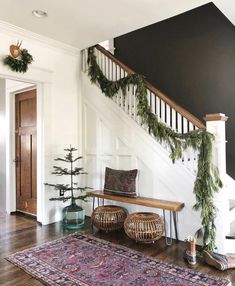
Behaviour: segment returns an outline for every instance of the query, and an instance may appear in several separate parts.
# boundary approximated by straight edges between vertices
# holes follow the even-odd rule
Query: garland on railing
[[[219,176],[218,168],[213,165],[212,160],[212,142],[215,136],[203,129],[194,130],[184,134],[177,133],[160,121],[156,115],[151,112],[151,108],[148,103],[147,94],[147,90],[145,84],[144,77],[137,74],[132,74],[115,81],[108,80],[98,65],[94,51],[94,47],[88,48],[88,73],[92,83],[99,84],[101,90],[107,97],[112,98],[121,89],[125,97],[126,94],[126,88],[131,84],[136,86],[136,90],[135,95],[137,99],[137,115],[139,115],[143,124],[145,124],[149,127],[149,131],[160,143],[165,142],[170,148],[171,152],[170,157],[174,163],[178,159],[182,158],[183,151],[189,147],[199,151],[198,160],[198,169],[194,186],[194,191],[196,198],[196,203],[193,208],[196,210],[201,210],[201,223],[204,229],[204,244],[208,250],[214,251],[215,247],[216,230],[215,221],[217,210],[214,204],[213,199],[214,193],[219,191],[222,186],[222,183]]]

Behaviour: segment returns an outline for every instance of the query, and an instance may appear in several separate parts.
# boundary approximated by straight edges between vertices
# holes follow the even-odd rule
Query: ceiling
[[[120,0],[116,1],[112,0],[44,0],[0,0],[0,21],[6,22],[30,31],[36,33],[77,48],[81,49],[108,39],[111,39],[126,33],[171,17],[210,2],[205,0],[179,0],[175,1],[169,0]],[[235,21],[235,4],[234,0],[215,0],[214,3],[230,20],[234,25]],[[32,15],[34,8],[48,12],[48,17],[43,19],[37,18]]]

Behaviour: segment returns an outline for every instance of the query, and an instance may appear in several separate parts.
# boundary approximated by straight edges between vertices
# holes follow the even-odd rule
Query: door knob
[[[17,169],[18,168],[20,160],[16,157],[13,161],[16,165]]]

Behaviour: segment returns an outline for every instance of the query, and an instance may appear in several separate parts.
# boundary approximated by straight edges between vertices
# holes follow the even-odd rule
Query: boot
[[[184,258],[186,259],[188,263],[192,265],[196,264],[196,242],[194,238],[190,237],[189,237],[185,240],[186,244],[186,249],[184,254]]]
[[[206,263],[222,271],[232,268],[235,268],[235,254],[230,254],[224,255],[204,250],[203,253],[203,257]]]

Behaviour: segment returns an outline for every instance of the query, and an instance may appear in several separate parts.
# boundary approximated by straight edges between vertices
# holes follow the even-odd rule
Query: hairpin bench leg
[[[92,208],[92,214],[95,208],[95,197],[93,197]],[[94,232],[94,226],[92,220],[91,221],[91,227],[92,235]]]
[[[175,231],[175,237],[178,242],[178,236],[177,221],[177,216],[176,212],[173,212],[174,227]]]
[[[172,244],[172,211],[170,211],[170,237],[168,240],[167,234],[166,225],[165,210],[163,210],[163,214],[165,229],[165,242],[167,246],[173,245]]]

